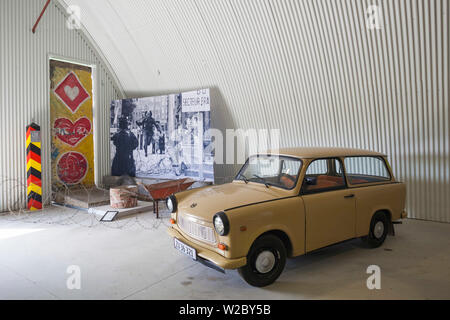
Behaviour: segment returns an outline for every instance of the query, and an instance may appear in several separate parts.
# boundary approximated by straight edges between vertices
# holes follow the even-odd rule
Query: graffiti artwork
[[[54,91],[57,98],[59,98],[61,102],[69,108],[72,113],[76,112],[80,105],[89,98],[89,94],[83,86],[78,78],[74,72],[69,72],[65,78],[59,83]]]
[[[88,168],[88,162],[84,155],[78,152],[70,151],[63,154],[59,159],[57,165],[57,175],[61,182],[68,185],[72,185],[80,183],[86,175]]]
[[[91,130],[91,123],[89,119],[84,116],[73,123],[70,119],[64,118],[60,118],[56,119],[54,125],[55,133],[58,139],[67,144],[73,147],[77,145],[85,138],[90,134]]]
[[[90,67],[54,60],[50,60],[50,76],[51,80],[50,101],[50,106],[52,129],[52,184],[54,191],[63,186],[74,186],[81,184],[88,187],[94,185],[94,158],[92,121],[93,117],[92,100],[92,71]]]

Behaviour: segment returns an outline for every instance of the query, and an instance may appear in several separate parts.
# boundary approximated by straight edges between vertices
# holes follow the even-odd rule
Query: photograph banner
[[[133,177],[167,179],[178,179],[186,177],[192,178],[198,181],[214,181],[213,163],[214,158],[210,151],[211,137],[209,133],[211,117],[209,88],[196,91],[158,96],[132,99],[114,100],[111,104],[111,171],[114,176],[128,175]]]

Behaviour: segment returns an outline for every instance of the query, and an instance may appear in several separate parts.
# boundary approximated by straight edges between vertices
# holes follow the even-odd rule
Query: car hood
[[[250,182],[246,184],[240,181],[233,181],[235,182],[225,184],[205,187],[197,189],[193,189],[176,195],[178,202],[178,212],[191,215],[203,220],[211,221],[215,213],[228,209],[260,202],[272,200],[292,195],[292,191],[277,188],[272,186],[268,188],[263,184]]]

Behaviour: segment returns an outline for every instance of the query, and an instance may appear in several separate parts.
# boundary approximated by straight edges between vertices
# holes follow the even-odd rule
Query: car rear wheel
[[[286,249],[282,241],[277,236],[268,234],[260,237],[253,244],[247,257],[247,265],[238,269],[238,271],[242,278],[250,285],[258,287],[263,287],[272,284],[280,275],[284,268],[286,261]]]
[[[378,212],[373,215],[370,225],[369,235],[363,238],[364,242],[366,242],[369,247],[374,248],[381,246],[385,240],[388,233],[389,225],[389,219],[384,212]]]

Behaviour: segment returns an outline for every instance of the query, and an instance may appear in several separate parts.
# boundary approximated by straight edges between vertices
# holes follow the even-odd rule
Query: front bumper
[[[217,253],[204,248],[197,245],[193,243],[184,237],[179,231],[172,227],[170,227],[166,230],[171,237],[176,238],[186,244],[194,248],[197,252],[197,256],[223,269],[236,269],[246,265],[247,261],[246,257],[239,258],[235,259],[229,259],[222,256]],[[204,261],[198,261],[210,267],[209,263],[204,263]]]

